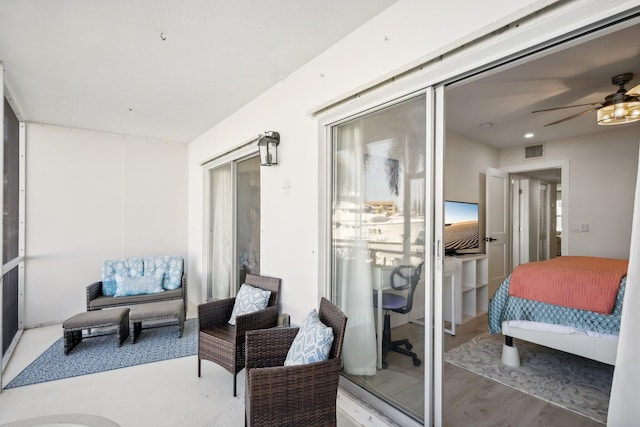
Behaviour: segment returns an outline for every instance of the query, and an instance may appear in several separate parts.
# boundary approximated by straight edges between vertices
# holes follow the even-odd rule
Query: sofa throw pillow
[[[163,288],[169,290],[179,289],[182,284],[183,268],[183,261],[182,257],[178,256],[169,256],[168,259],[168,269],[165,274],[165,277],[163,283]]]
[[[317,311],[313,309],[304,321],[291,346],[285,359],[284,366],[288,366],[299,365],[318,362],[327,360],[334,338],[332,328],[325,325],[320,321]]]
[[[129,258],[127,259],[105,260],[102,264],[102,294],[105,296],[114,296],[116,291],[116,275],[119,275],[123,277],[139,277],[143,275],[143,258]]]
[[[171,255],[169,256],[150,256],[144,258],[144,274],[146,275],[162,273],[164,275],[163,280],[163,288],[168,290],[177,289],[182,285],[183,267],[183,259],[181,256]]]
[[[116,289],[114,297],[131,296],[135,295],[152,294],[163,292],[162,283],[162,275],[151,275],[136,277],[124,277],[116,274]]]
[[[235,326],[236,321],[236,317],[244,314],[248,314],[266,308],[270,297],[271,291],[261,289],[246,284],[242,284],[236,297],[232,313],[228,323]]]

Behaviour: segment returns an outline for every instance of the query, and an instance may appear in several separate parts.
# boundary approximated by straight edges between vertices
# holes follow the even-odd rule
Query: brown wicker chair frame
[[[285,327],[246,332],[246,361],[245,424],[251,426],[336,426],[336,406],[337,392],[341,368],[341,356],[347,319],[343,312],[323,297],[320,302],[319,317],[322,322],[333,329],[334,339],[328,360],[304,365],[290,366],[283,366],[286,356],[299,328]]]
[[[278,302],[281,279],[276,278],[247,274],[245,284],[271,291],[268,307],[262,310],[237,317],[235,326],[228,323],[232,313],[236,297],[204,303],[198,306],[199,331],[198,338],[198,377],[201,377],[201,360],[208,360],[218,364],[233,374],[233,396],[236,397],[236,375],[245,367],[245,332],[256,329],[276,327],[279,307]]]

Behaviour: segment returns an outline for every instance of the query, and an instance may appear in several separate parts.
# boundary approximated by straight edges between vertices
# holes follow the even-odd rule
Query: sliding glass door
[[[247,273],[260,274],[260,166],[259,157],[255,156],[251,158],[237,162],[236,192],[237,196],[235,217],[236,221],[236,252],[235,257],[237,264],[238,277],[235,283],[237,288],[243,283]]]
[[[259,157],[254,156],[229,161],[216,166],[209,170],[209,221],[208,251],[209,255],[207,293],[207,299],[219,299],[233,296],[244,280],[247,273],[259,274],[260,270],[260,168]]]
[[[349,380],[394,406],[416,420],[424,420],[425,384],[425,285],[430,286],[431,281],[424,276],[425,246],[426,145],[426,95],[421,95],[332,126],[331,157],[332,167],[331,256],[331,281],[333,300],[350,317],[343,351],[344,373]],[[388,344],[390,340],[408,339],[410,343],[397,346]],[[408,285],[408,289],[391,289],[397,285]],[[413,354],[405,354],[395,351],[398,347]]]

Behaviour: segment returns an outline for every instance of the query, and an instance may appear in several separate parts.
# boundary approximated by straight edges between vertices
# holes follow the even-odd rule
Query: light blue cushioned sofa
[[[102,268],[102,280],[91,284],[86,287],[86,297],[87,311],[155,302],[173,300],[182,300],[184,305],[185,313],[187,312],[187,298],[186,275],[184,271],[184,262],[182,256],[151,256],[147,257],[129,258],[103,261]]]

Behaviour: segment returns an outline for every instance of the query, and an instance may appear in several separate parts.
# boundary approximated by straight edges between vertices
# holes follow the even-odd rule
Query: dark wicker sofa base
[[[125,307],[133,305],[175,300],[182,300],[185,314],[187,313],[187,298],[186,275],[183,275],[180,288],[173,290],[166,290],[160,293],[117,297],[102,295],[102,281],[95,282],[86,287],[86,304],[87,312],[106,308]]]

